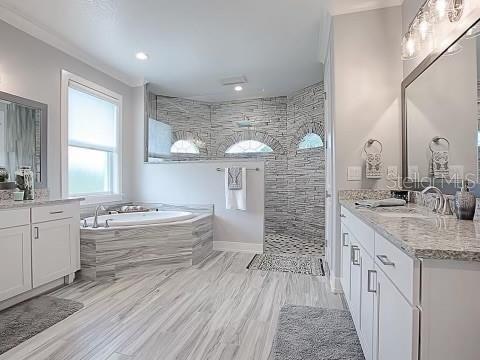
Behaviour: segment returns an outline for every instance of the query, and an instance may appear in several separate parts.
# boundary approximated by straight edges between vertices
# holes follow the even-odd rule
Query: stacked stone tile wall
[[[281,233],[296,236],[307,241],[314,241],[324,243],[325,206],[324,202],[325,184],[325,161],[323,149],[298,150],[298,144],[307,133],[314,132],[324,138],[324,98],[323,83],[319,83],[297,92],[289,97],[278,97],[216,103],[207,103],[191,100],[154,95],[149,96],[150,103],[148,107],[150,116],[168,124],[172,127],[174,139],[195,139],[205,144],[205,148],[197,158],[201,160],[206,159],[221,159],[228,157],[264,159],[265,163],[265,233]],[[249,139],[261,141],[273,148],[273,153],[257,154],[229,155],[224,152],[237,141]],[[192,160],[191,156],[178,155],[172,160]],[[253,126],[244,129],[238,125],[247,121]]]

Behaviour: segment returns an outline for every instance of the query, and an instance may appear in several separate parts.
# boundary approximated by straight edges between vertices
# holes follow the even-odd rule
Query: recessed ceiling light
[[[148,55],[146,53],[142,52],[138,52],[137,54],[136,52],[136,58],[139,60],[143,60],[143,61],[148,59]]]
[[[235,86],[234,90],[238,92],[242,91],[243,89],[243,87],[239,85]]]

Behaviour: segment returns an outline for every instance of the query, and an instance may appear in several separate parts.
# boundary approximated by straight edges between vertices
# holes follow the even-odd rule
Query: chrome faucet
[[[105,207],[102,205],[97,205],[95,212],[93,224],[92,228],[97,228],[99,227],[98,222],[98,215],[99,211],[106,211]]]
[[[427,186],[422,192],[422,199],[424,207],[426,204],[426,200],[424,195],[429,192],[435,192],[438,196],[435,201],[433,209],[432,208],[433,212],[444,215],[452,215],[453,213],[450,204],[449,198],[444,194],[442,192],[440,189],[434,186]]]

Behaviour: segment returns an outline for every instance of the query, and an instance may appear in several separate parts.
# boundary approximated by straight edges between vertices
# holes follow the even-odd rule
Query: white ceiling
[[[324,31],[327,10],[337,14],[396,5],[402,0],[145,0],[0,0],[0,18],[131,85],[140,85],[145,81],[151,82],[163,94],[215,101],[251,97],[285,95],[322,79],[323,69],[320,56],[326,37]],[[245,75],[249,81],[242,93],[235,93],[231,87],[223,87],[220,82],[222,78]],[[150,59],[144,63],[136,60],[134,55],[138,51],[149,53]]]

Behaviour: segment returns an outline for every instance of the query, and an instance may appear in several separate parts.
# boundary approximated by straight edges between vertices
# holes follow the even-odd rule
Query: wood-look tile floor
[[[53,295],[82,302],[86,306],[75,314],[0,356],[0,360],[32,359],[65,360],[93,359],[98,360],[167,360],[171,359],[210,360],[220,359],[271,360],[271,349],[280,309],[285,304],[292,304],[344,309],[341,297],[330,292],[325,277],[287,273],[247,270],[246,266],[252,258],[252,254],[214,252],[201,264],[185,269],[162,271],[152,274],[130,276],[110,282],[92,282],[80,281],[56,291]]]

